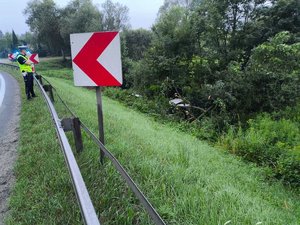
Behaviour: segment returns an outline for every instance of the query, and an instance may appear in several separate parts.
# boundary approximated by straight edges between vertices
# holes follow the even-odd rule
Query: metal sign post
[[[102,105],[101,88],[102,87],[98,86],[96,88],[97,106],[98,119],[99,135],[99,139],[102,144],[105,145],[104,140],[104,129],[103,116]],[[100,146],[100,161],[103,165],[104,155],[105,155],[103,150],[102,150]]]

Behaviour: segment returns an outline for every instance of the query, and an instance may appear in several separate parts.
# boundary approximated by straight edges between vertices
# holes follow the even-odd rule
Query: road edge
[[[9,82],[14,89],[14,93],[11,93],[9,97],[13,103],[6,108],[11,112],[11,119],[7,123],[5,128],[7,134],[0,136],[0,199],[0,225],[4,225],[5,220],[9,214],[9,198],[14,186],[15,182],[14,168],[17,158],[17,150],[19,138],[19,134],[21,107],[21,95],[19,83],[14,77],[14,76],[5,71],[1,71],[2,74],[8,78]],[[6,100],[4,97],[3,107],[5,107],[4,103]]]

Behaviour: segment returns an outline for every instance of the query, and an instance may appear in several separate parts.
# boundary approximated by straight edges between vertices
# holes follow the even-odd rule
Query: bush
[[[232,127],[227,133],[221,137],[219,142],[233,153],[237,154],[247,160],[263,166],[267,166],[273,169],[273,175],[278,178],[282,179],[286,183],[298,186],[300,185],[300,150],[299,146],[300,140],[300,130],[296,123],[286,119],[282,119],[277,121],[272,119],[270,115],[264,114],[253,120],[248,121],[249,126],[244,132],[240,127],[237,131]]]
[[[282,180],[287,183],[291,184],[293,186],[299,186],[300,178],[300,145],[297,145],[294,150],[290,151],[288,151],[284,154],[282,154],[278,161],[278,163],[276,169],[276,177]]]

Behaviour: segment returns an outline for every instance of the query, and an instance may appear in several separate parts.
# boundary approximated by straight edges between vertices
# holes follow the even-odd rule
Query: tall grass
[[[272,169],[270,175],[281,180],[286,184],[296,187],[300,187],[300,127],[298,123],[288,119],[273,120],[270,115],[266,114],[267,115],[262,115],[253,120],[249,120],[249,128],[244,131],[241,128],[236,131],[234,128],[230,129],[228,133],[224,135],[220,139],[220,144],[233,153],[241,156],[245,159],[263,166],[267,166]]]

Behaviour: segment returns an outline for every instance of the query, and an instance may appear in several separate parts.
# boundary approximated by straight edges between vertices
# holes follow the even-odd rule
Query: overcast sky
[[[120,4],[125,5],[129,8],[130,23],[133,29],[142,28],[149,29],[154,22],[155,22],[156,16],[160,7],[163,4],[164,0],[113,0],[114,4],[116,2],[122,3]],[[18,34],[22,34],[29,30],[29,29],[25,22],[26,18],[24,17],[23,12],[27,5],[30,0],[0,0],[0,29],[3,33],[12,31],[12,29]],[[54,0],[60,7],[64,7],[71,0]],[[93,3],[101,7],[101,4],[106,0],[93,0]]]

